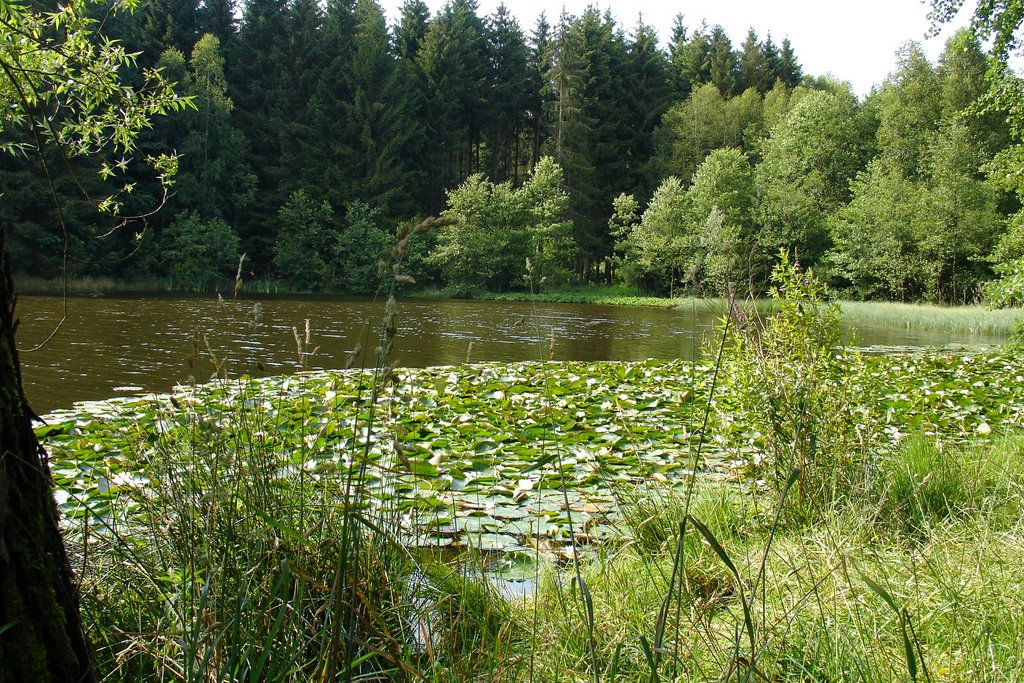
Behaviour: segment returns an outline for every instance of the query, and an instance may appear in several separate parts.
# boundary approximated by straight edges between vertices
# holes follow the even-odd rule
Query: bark
[[[78,592],[58,525],[58,511],[52,495],[52,483],[46,455],[35,436],[31,422],[33,414],[25,399],[15,343],[14,294],[9,265],[0,228],[0,683],[47,682],[87,682],[96,680],[79,613]]]

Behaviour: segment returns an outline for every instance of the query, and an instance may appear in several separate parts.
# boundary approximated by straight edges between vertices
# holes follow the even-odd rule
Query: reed
[[[862,302],[842,301],[840,305],[844,321],[851,325],[871,325],[892,328],[932,330],[965,334],[1007,337],[1011,334],[1014,326],[1024,319],[1024,309],[989,309],[979,305],[961,306],[941,306],[926,304],[911,304],[888,302]]]

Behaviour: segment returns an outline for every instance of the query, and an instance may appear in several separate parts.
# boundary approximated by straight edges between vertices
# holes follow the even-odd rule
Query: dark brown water
[[[196,331],[205,335],[215,356],[226,359],[231,376],[282,374],[299,370],[293,326],[302,332],[305,318],[311,321],[313,354],[308,369],[344,367],[349,351],[361,342],[364,348],[374,348],[384,306],[364,299],[314,298],[219,300],[210,298],[137,298],[108,296],[69,299],[69,317],[54,338],[39,352],[24,351],[44,340],[60,319],[63,305],[60,297],[22,297],[19,302],[21,360],[29,403],[40,414],[80,401],[151,392],[165,392],[193,376],[199,381],[209,380],[215,368],[202,341],[198,359],[188,366]],[[719,314],[668,309],[565,304],[542,304],[410,299],[398,303],[395,355],[404,366],[432,366],[474,361],[545,360],[552,347],[556,360],[624,360],[693,358]],[[920,345],[979,343],[977,339],[899,330],[858,332],[859,344]],[[253,308],[258,301],[262,309],[259,322],[254,322]]]

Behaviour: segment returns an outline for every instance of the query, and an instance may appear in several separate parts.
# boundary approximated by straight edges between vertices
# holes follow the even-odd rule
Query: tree
[[[713,29],[710,39],[708,56],[711,82],[716,85],[723,97],[729,97],[735,94],[739,72],[739,62],[730,39],[722,26],[716,25]]]
[[[446,285],[458,294],[482,290],[502,291],[522,284],[519,275],[526,274],[529,258],[535,284],[544,278],[564,278],[575,252],[572,236],[572,225],[567,216],[569,199],[561,189],[562,169],[550,158],[542,158],[524,185],[516,190],[510,182],[495,184],[481,174],[476,174],[448,194],[449,209],[447,215],[458,217],[459,223],[444,228],[439,232],[437,245],[427,261],[438,267]]]
[[[496,180],[510,179],[516,184],[520,183],[522,133],[526,126],[525,116],[528,109],[529,85],[529,51],[524,34],[518,23],[503,3],[491,18],[487,38],[487,53],[489,58],[488,85],[491,115],[484,127],[486,155],[485,166],[490,177]]]
[[[770,90],[775,80],[775,74],[772,67],[768,62],[764,51],[755,31],[751,26],[741,48],[739,60],[739,89],[755,88],[759,93],[764,93]]]
[[[912,179],[922,177],[925,171],[925,161],[935,133],[942,118],[942,85],[937,73],[918,43],[909,43],[900,50],[898,70],[888,78],[878,98],[880,124],[877,136],[881,154],[905,176]]]
[[[386,21],[381,7],[372,0],[360,0],[356,6],[356,21],[353,59],[347,75],[348,87],[353,99],[344,108],[347,121],[346,135],[350,149],[349,164],[342,167],[350,196],[371,204],[390,218],[411,214],[415,210],[405,189],[410,185],[411,171],[400,153],[417,127],[410,117],[412,98],[403,87],[396,61],[389,52]]]
[[[641,193],[645,196],[654,190],[657,180],[651,172],[652,168],[650,161],[654,154],[654,133],[670,103],[668,62],[665,55],[657,46],[657,35],[653,28],[641,22],[637,26],[629,46],[627,83],[630,89],[628,102],[629,118],[634,124],[631,131],[631,140],[628,152],[630,157],[631,185],[627,190]]]
[[[794,88],[801,83],[803,75],[803,71],[801,66],[797,60],[793,49],[788,37],[783,40],[781,52],[778,59],[776,74],[777,79],[782,81],[787,87]]]
[[[379,263],[387,258],[393,239],[387,232],[379,227],[378,220],[380,212],[364,202],[354,201],[347,206],[345,227],[338,238],[335,267],[337,272],[336,280],[341,289],[352,294],[371,294],[376,291],[380,280]]]
[[[33,413],[24,396],[15,339],[14,290],[0,232],[0,497],[0,681],[92,681],[96,678],[79,616],[77,587],[61,537],[48,462],[32,429]],[[152,116],[185,106],[153,71],[145,72],[139,88],[130,88],[120,81],[120,70],[128,67],[132,60],[118,44],[97,39],[97,22],[89,18],[89,2],[72,0],[48,15],[9,3],[0,4],[0,94],[6,104],[0,113],[1,151],[30,152],[52,144],[68,155],[97,155],[108,149],[127,156],[134,148],[137,137]],[[102,209],[115,212],[122,204],[116,195],[97,202]],[[159,173],[168,174],[173,163],[157,157],[154,161]],[[12,138],[12,132],[28,130],[31,137],[26,143]],[[117,167],[104,167],[104,174],[117,178]]]
[[[747,155],[735,148],[721,148],[711,153],[699,167],[687,192],[688,231],[698,236],[696,264],[700,271],[691,278],[717,294],[732,294],[741,282],[754,294],[756,286],[767,274],[769,265],[757,248],[753,217],[753,205],[755,193],[754,172]]]
[[[715,84],[707,83],[694,89],[688,99],[669,108],[663,117],[661,125],[654,134],[657,151],[654,163],[662,176],[673,175],[688,182],[704,158],[715,149],[728,146],[738,146],[741,142],[741,130],[730,123],[725,101]]]
[[[170,274],[176,287],[198,291],[206,291],[232,281],[235,275],[234,268],[238,263],[238,252],[239,240],[237,234],[223,219],[214,218],[205,222],[198,213],[184,212],[179,214],[163,235],[165,262],[170,265]]]
[[[693,235],[685,232],[688,211],[686,193],[680,179],[670,176],[657,189],[638,223],[626,233],[617,246],[618,250],[624,254],[623,270],[627,279],[641,287],[674,295],[680,280],[689,278],[695,241]],[[617,208],[629,211],[628,199]]]
[[[880,159],[876,160],[853,182],[853,199],[832,218],[830,229],[834,245],[825,259],[832,279],[843,287],[852,290],[859,299],[890,299],[910,301],[920,298],[929,287],[925,271],[927,264],[920,250],[918,232],[927,232],[936,227],[927,201],[918,185]]]
[[[237,224],[243,211],[253,202],[256,178],[247,161],[248,145],[244,135],[232,124],[231,117],[235,105],[228,96],[219,38],[206,33],[192,49],[188,72],[181,82],[180,91],[192,97],[197,110],[184,112],[168,118],[179,126],[173,135],[165,135],[163,141],[167,147],[177,145],[181,154],[174,206],[180,210],[199,212],[204,218],[220,218]],[[165,53],[164,61],[175,57],[176,53]]]
[[[476,14],[477,8],[475,0],[450,0],[431,22],[421,44],[417,57],[426,85],[426,123],[433,170],[439,180],[432,183],[431,210],[443,206],[444,191],[480,170],[480,140],[485,119],[487,68],[484,23]]]
[[[867,153],[866,141],[856,118],[856,104],[852,96],[815,91],[804,96],[774,130],[764,147],[762,163],[757,168],[757,184],[761,199],[757,214],[762,227],[758,240],[770,253],[782,249],[795,250],[800,262],[812,266],[828,246],[827,218],[849,200],[849,184],[865,164]]]
[[[304,190],[296,190],[280,209],[277,215],[279,226],[279,237],[274,247],[274,265],[284,279],[301,290],[312,291],[327,289],[333,284],[334,254],[338,240],[338,232],[335,226],[333,210],[326,201],[318,202],[309,197]]]
[[[545,279],[550,284],[563,284],[570,278],[570,268],[577,253],[573,235],[573,224],[568,218],[569,197],[562,189],[564,175],[561,167],[550,157],[543,157],[535,166],[526,182],[516,193],[525,208],[525,229],[528,239],[534,285],[539,286]]]

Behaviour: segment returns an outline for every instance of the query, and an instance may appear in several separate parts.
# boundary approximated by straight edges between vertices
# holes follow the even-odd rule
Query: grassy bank
[[[909,304],[890,302],[860,302],[844,301],[840,304],[845,322],[854,325],[861,324],[893,328],[932,330],[981,335],[1010,335],[1014,326],[1024,320],[1024,309],[1004,309],[994,310],[978,305],[952,307],[923,304]]]
[[[867,325],[892,328],[929,330],[972,335],[1008,336],[1012,333],[1014,326],[1024,320],[1024,309],[1010,309],[992,310],[980,305],[960,306],[940,306],[928,304],[910,304],[891,302],[874,302],[840,301],[844,322],[852,326]],[[568,289],[534,294],[522,292],[480,295],[481,299],[504,301],[532,301],[552,303],[570,303],[674,308],[725,313],[729,309],[726,299],[687,297],[669,298],[645,296],[629,287],[613,286]],[[759,312],[770,312],[775,304],[768,298],[742,302],[744,307],[752,305]]]

